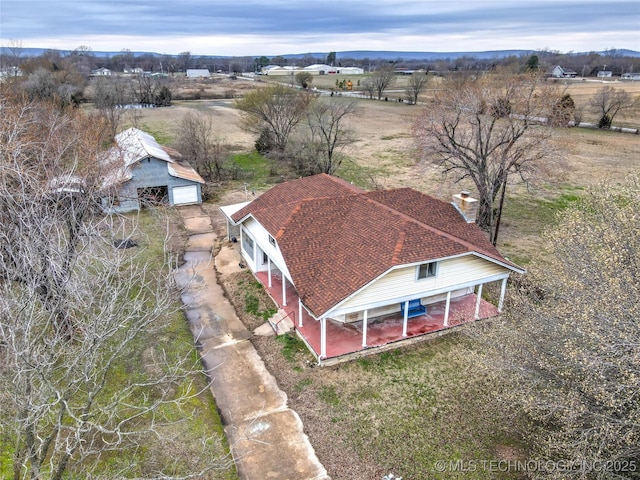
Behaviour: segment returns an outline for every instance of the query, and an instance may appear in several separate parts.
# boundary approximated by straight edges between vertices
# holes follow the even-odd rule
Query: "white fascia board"
[[[434,262],[439,262],[452,259],[473,255],[488,261],[495,264],[499,265],[512,271],[519,273],[526,273],[526,269],[521,269],[497,260],[491,257],[482,254],[475,251],[471,251],[455,255],[428,260],[422,261],[399,265],[392,268],[388,270],[390,271],[397,268],[404,268],[412,266],[417,266],[425,263]]]
[[[418,295],[414,294],[405,296],[397,297],[393,299],[373,303],[369,304],[365,307],[354,307],[342,309],[336,307],[323,314],[323,316],[340,315],[362,311],[368,309],[376,308],[412,300],[419,298],[434,296],[445,293],[475,286],[482,283],[487,283],[502,280],[509,277],[509,272],[498,274],[484,278],[480,281],[465,282],[458,284],[431,290],[426,290]]]
[[[231,224],[235,226],[243,222],[247,217],[244,217],[240,220],[237,223],[233,221],[231,217],[237,212],[252,202],[248,201],[241,203],[223,206],[219,207],[219,210],[224,214],[227,219]]]
[[[360,311],[363,309],[350,309],[344,311],[340,310],[340,306],[360,293],[374,283],[392,271],[397,269],[415,266],[429,262],[437,262],[472,255],[474,255],[513,271],[520,273],[525,273],[525,270],[518,270],[511,266],[498,261],[490,257],[473,252],[466,252],[461,254],[438,258],[427,261],[423,261],[415,262],[393,266],[342,300],[318,317],[341,314],[346,312],[350,313],[354,311]],[[456,285],[455,288],[451,287],[438,290],[428,291],[428,295],[434,295],[448,291],[466,287],[466,284],[460,284],[460,286]],[[488,282],[508,278],[509,274],[505,273],[488,277],[483,281]],[[384,306],[395,302],[383,301],[377,306]],[[416,298],[415,295],[411,295],[409,300]],[[470,282],[475,285],[480,282]],[[367,308],[376,308],[373,305]],[[405,300],[400,299],[399,302]]]
[[[524,274],[526,273],[526,269],[520,268],[517,267],[497,260],[488,256],[481,254],[477,252],[471,252],[471,254],[473,254],[488,261],[492,262],[510,270],[517,273]]]
[[[268,240],[269,233],[264,227],[253,215],[249,215],[243,219],[242,226],[243,231],[248,233],[258,247],[269,256],[272,262],[285,276],[293,285],[293,282],[285,260],[280,250],[277,246],[275,248]],[[253,221],[248,226],[245,222],[249,219]]]

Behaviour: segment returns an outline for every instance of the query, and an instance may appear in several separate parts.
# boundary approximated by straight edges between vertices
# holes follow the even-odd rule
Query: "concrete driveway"
[[[287,406],[287,395],[279,388],[250,341],[251,334],[242,324],[217,281],[215,261],[211,253],[216,236],[209,218],[198,205],[179,209],[189,236],[183,265],[175,273],[176,281],[183,290],[183,300],[186,316],[207,373],[210,379],[210,387],[224,423],[224,428],[240,478],[244,480],[330,480],[303,430],[303,425],[297,413]]]

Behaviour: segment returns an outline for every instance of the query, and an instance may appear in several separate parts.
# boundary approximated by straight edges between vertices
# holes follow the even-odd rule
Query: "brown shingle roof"
[[[314,315],[319,316],[394,266],[427,261],[468,253],[475,252],[518,270],[517,266],[504,259],[475,224],[468,224],[452,205],[408,188],[385,191],[365,192],[339,179],[323,174],[279,184],[233,215],[233,220],[237,222],[251,214],[276,238],[298,293],[304,303]]]
[[[286,224],[287,220],[298,203],[303,200],[346,195],[354,193],[363,193],[362,190],[338,178],[323,174],[306,177],[276,185],[233,215],[232,219],[236,222],[251,213],[275,238],[281,228]]]

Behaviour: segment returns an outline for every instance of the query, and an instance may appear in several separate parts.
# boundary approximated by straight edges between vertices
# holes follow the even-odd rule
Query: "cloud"
[[[328,51],[328,44],[339,50],[362,49],[378,49],[381,41],[385,50],[452,50],[454,39],[456,49],[469,50],[552,47],[564,51],[579,49],[586,50],[603,49],[602,38],[619,43],[608,47],[640,49],[640,4],[634,0],[595,1],[591,0],[452,1],[382,0],[372,2],[363,0],[311,2],[285,0],[232,2],[215,0],[184,0],[180,2],[141,0],[1,0],[0,5],[2,40],[19,39],[27,46],[71,49],[83,44],[98,50],[111,43],[111,49],[153,50],[152,45],[162,46],[161,52],[174,53],[188,49],[200,54],[259,54],[267,50],[279,53],[295,53],[315,50]],[[523,39],[542,43],[523,46]]]

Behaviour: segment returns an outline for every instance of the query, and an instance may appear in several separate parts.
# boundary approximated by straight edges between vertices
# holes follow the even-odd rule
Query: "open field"
[[[552,220],[556,202],[580,193],[582,188],[605,181],[618,182],[631,173],[637,173],[640,163],[640,138],[636,135],[584,129],[566,129],[556,131],[556,140],[562,147],[564,158],[550,161],[558,167],[549,178],[529,190],[514,184],[510,188],[499,246],[505,254],[526,264],[536,255],[538,237],[542,228]],[[359,114],[349,121],[355,140],[343,152],[348,158],[339,171],[339,175],[367,189],[380,188],[411,187],[444,199],[464,187],[474,191],[471,185],[456,185],[444,178],[430,165],[419,159],[414,147],[411,131],[414,120],[424,107],[384,101],[359,100]],[[137,111],[139,126],[156,135],[161,142],[170,143],[175,137],[177,124],[184,113],[191,109],[205,110],[213,115],[215,134],[233,147],[234,152],[252,151],[255,137],[240,128],[239,112],[232,108],[233,100],[217,100],[179,101],[169,108]],[[599,82],[567,82],[567,88],[578,106],[585,105],[589,99],[603,84]],[[220,94],[230,89],[240,92],[256,86],[254,82],[242,80],[221,80],[208,86],[210,94]],[[609,82],[617,88],[623,88],[633,95],[640,95],[640,83]],[[626,124],[640,127],[640,113],[621,117]],[[264,189],[263,180],[254,185],[249,179],[248,188]]]
[[[299,413],[318,456],[334,480],[372,480],[392,472],[408,480],[463,478],[480,479],[513,478],[512,474],[478,469],[473,472],[438,472],[433,468],[437,460],[454,461],[511,460],[526,459],[527,445],[520,435],[521,425],[492,408],[492,386],[470,359],[480,348],[471,338],[460,332],[446,337],[334,367],[309,368],[310,356],[294,337],[255,337],[254,343],[289,398],[290,406]],[[499,246],[504,254],[525,266],[540,258],[540,236],[542,231],[554,222],[556,212],[584,193],[585,188],[603,182],[617,183],[640,170],[640,138],[636,135],[581,129],[568,129],[555,132],[564,153],[563,162],[552,160],[554,175],[529,190],[515,183],[509,187]],[[454,185],[417,157],[411,137],[412,123],[423,107],[395,103],[361,100],[359,116],[350,122],[356,139],[344,152],[350,159],[340,168],[339,175],[365,188],[409,186],[444,199],[466,186]],[[254,138],[240,129],[238,112],[232,109],[231,101],[201,100],[196,102],[176,102],[172,108],[140,111],[139,125],[169,142],[175,137],[175,127],[181,115],[193,108],[207,110],[213,114],[216,133],[239,152],[252,150]],[[247,287],[255,284],[248,272],[222,279],[223,283],[241,318],[251,329],[264,320],[246,310]],[[245,197],[243,183],[232,182],[222,188],[219,197],[222,204],[244,201]],[[601,84],[580,83],[569,85],[570,92],[578,104],[585,103]],[[269,307],[269,299],[254,288],[250,293],[260,298],[260,311]],[[224,234],[215,204],[205,206]],[[249,188],[264,189],[265,185],[263,177],[248,181]],[[640,84],[616,84],[636,95],[640,93]],[[637,114],[624,120],[640,127]],[[487,323],[470,327],[483,328]]]

